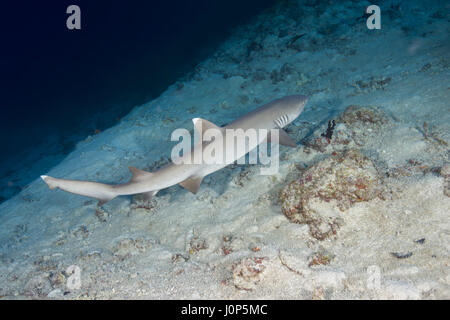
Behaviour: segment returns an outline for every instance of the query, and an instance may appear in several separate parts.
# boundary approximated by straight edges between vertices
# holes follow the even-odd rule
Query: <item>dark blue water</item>
[[[1,45],[1,87],[0,148],[2,156],[0,160],[0,178],[22,175],[8,161],[33,153],[39,158],[50,153],[65,154],[71,151],[80,138],[113,125],[134,107],[158,96],[167,86],[194,69],[195,65],[210,55],[227,36],[233,27],[245,22],[275,2],[270,0],[184,1],[91,1],[83,0],[33,1],[3,2],[0,23]],[[66,25],[66,7],[76,3],[81,9],[81,30],[67,30]],[[17,193],[26,181],[11,181],[9,186],[1,185],[0,189],[15,186],[14,191],[7,194]],[[30,173],[28,181],[33,179],[35,173]],[[0,202],[6,198],[0,194]],[[56,165],[50,161],[47,166]]]

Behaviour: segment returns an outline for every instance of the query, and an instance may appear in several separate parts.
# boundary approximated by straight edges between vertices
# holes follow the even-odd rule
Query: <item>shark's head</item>
[[[275,121],[280,128],[284,127],[288,124],[295,120],[300,114],[303,111],[304,107],[308,100],[306,96],[300,95],[291,95],[278,99],[274,101],[271,107],[275,114]]]

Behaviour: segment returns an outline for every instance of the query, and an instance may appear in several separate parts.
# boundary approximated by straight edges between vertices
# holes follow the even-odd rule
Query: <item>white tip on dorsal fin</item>
[[[129,169],[131,171],[132,175],[132,177],[130,181],[135,182],[144,181],[142,180],[150,179],[153,175],[153,173],[141,170],[137,168],[130,166]]]
[[[187,179],[180,183],[179,183],[181,186],[194,194],[196,194],[198,191],[200,187],[201,181],[202,183],[203,177],[201,176],[194,176],[196,177],[191,177]]]
[[[209,121],[201,118],[193,118],[192,120],[195,128],[198,132],[202,132],[202,135],[206,130],[211,129],[216,129],[221,130],[221,127],[220,127]]]
[[[278,143],[281,145],[292,147],[297,147],[297,145],[295,141],[287,134],[287,132],[282,129],[278,129],[279,135],[279,139]],[[271,140],[271,136],[270,131],[267,138],[267,142],[272,142]]]

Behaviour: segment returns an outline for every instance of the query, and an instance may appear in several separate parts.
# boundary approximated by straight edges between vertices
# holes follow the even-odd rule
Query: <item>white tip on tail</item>
[[[53,178],[46,175],[42,175],[40,176],[43,181],[47,184],[50,189],[52,189],[56,188],[56,186],[55,182]]]

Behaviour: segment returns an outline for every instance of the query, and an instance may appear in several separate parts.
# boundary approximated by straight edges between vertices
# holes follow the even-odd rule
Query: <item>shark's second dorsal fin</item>
[[[203,176],[195,176],[187,179],[180,183],[179,183],[181,186],[194,194],[196,194],[198,191],[200,187],[200,185],[203,179]]]
[[[129,169],[131,171],[132,175],[131,182],[139,182],[152,177],[153,175],[153,173],[149,172],[130,166]]]
[[[287,132],[282,129],[278,129],[279,135],[279,139],[278,143],[281,145],[292,147],[297,147],[297,145],[295,141],[287,134]],[[268,133],[267,142],[272,142],[271,140],[271,136],[270,132]]]

